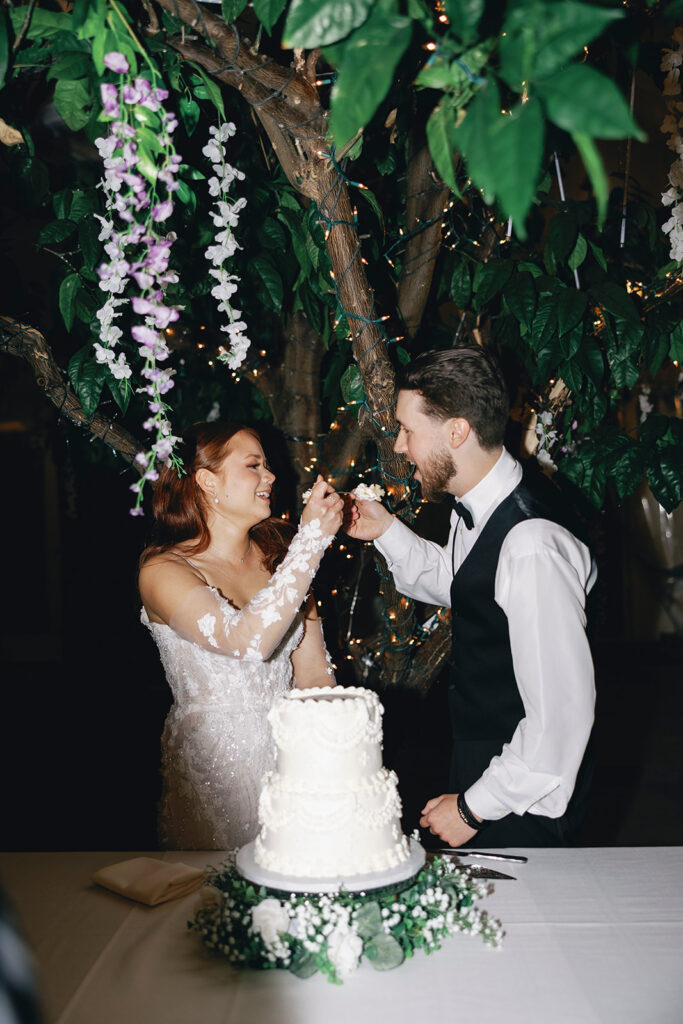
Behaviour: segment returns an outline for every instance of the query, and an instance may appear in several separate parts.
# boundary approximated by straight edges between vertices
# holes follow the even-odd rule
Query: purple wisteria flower
[[[126,74],[131,70],[127,59],[124,54],[116,51],[112,51],[104,55],[103,61],[107,68],[119,74]]]
[[[119,97],[119,93],[116,86],[110,83],[102,83],[100,86],[100,91],[103,107],[106,114],[111,117],[117,118],[120,116]]]

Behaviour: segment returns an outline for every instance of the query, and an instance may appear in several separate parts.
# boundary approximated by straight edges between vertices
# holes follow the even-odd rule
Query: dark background
[[[27,365],[8,356],[0,356],[0,452],[5,470],[4,500],[0,504],[3,573],[2,642],[3,735],[0,754],[3,783],[3,848],[8,849],[155,849],[161,730],[171,700],[153,640],[139,621],[139,603],[135,586],[137,558],[144,544],[149,523],[129,517],[131,474],[58,417],[38,391]],[[600,568],[598,629],[595,647],[598,693],[596,729],[597,765],[592,801],[582,837],[582,845],[678,844],[683,842],[681,737],[683,733],[682,641],[672,633],[659,638],[654,615],[664,578],[636,562],[625,510],[610,506],[595,520],[594,533]],[[398,771],[408,831],[413,828],[423,802],[444,790],[449,753],[445,684],[441,679],[424,701],[407,692],[385,693],[385,761]]]

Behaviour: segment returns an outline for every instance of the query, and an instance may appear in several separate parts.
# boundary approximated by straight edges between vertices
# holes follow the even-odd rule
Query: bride
[[[282,521],[270,518],[270,495],[274,480],[257,434],[250,429],[216,422],[196,424],[184,433],[181,451],[185,474],[168,465],[161,471],[154,495],[155,537],[141,556],[139,587],[143,605],[141,617],[155,639],[174,699],[162,736],[163,787],[159,822],[161,846],[174,849],[233,849],[253,839],[258,829],[257,808],[263,774],[275,765],[267,714],[276,695],[292,687],[335,685],[310,585],[322,557],[342,521],[343,500],[320,476],[304,509],[298,531],[287,546]]]

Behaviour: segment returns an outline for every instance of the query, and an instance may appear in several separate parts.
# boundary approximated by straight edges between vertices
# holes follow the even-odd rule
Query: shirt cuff
[[[395,516],[392,523],[382,535],[373,542],[376,547],[385,558],[389,569],[406,554],[407,545],[416,537],[412,530]]]
[[[464,794],[465,801],[473,814],[485,821],[493,821],[501,819],[511,813],[511,809],[498,800],[486,787],[480,778]]]

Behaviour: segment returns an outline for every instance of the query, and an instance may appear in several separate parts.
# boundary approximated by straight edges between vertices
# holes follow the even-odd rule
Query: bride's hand
[[[302,523],[306,524],[315,519],[319,520],[324,534],[333,535],[338,531],[342,523],[344,503],[343,498],[319,475],[312,489],[307,503],[304,508],[301,518]]]

